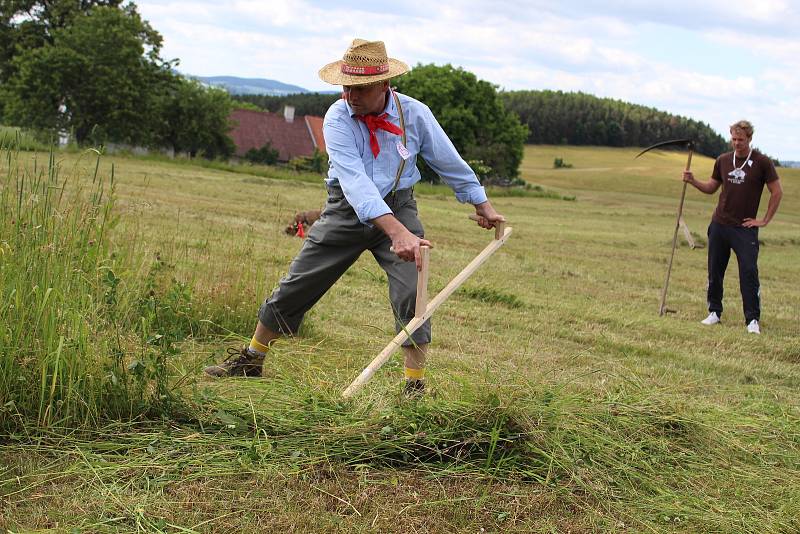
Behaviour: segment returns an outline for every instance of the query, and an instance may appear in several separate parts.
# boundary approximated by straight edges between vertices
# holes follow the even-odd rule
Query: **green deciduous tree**
[[[160,146],[168,146],[176,152],[184,152],[193,157],[200,153],[210,159],[221,157],[228,158],[235,150],[232,139],[227,135],[231,128],[229,118],[233,103],[227,92],[222,89],[204,86],[197,81],[175,76],[169,83],[169,87],[161,98],[157,107],[157,114],[160,124],[158,128],[158,141]]]
[[[0,121],[3,121],[6,95],[3,89],[14,72],[11,61],[16,54],[22,51],[30,51],[52,42],[52,33],[55,29],[64,27],[77,15],[86,13],[93,7],[98,5],[119,6],[123,0],[0,0]]]
[[[40,47],[18,52],[11,61],[13,74],[6,85],[6,116],[16,124],[42,130],[66,130],[72,132],[79,143],[90,140],[96,142],[114,141],[151,146],[158,136],[154,130],[157,96],[171,77],[170,64],[159,57],[161,38],[139,15],[132,4],[122,9],[110,7],[93,7],[88,14],[74,16],[69,25],[51,30],[52,41]]]
[[[420,100],[430,107],[439,122],[465,160],[479,160],[492,169],[491,175],[501,178],[514,178],[518,176],[523,154],[523,144],[527,135],[527,128],[520,123],[516,115],[506,110],[493,84],[479,79],[472,73],[450,65],[438,66],[432,65],[418,65],[409,73],[392,81],[399,91]],[[426,179],[436,180],[436,175],[424,165],[421,169]]]
[[[10,75],[2,90],[6,119],[13,124],[52,134],[63,131],[70,132],[78,143],[123,143],[140,146],[167,147],[194,155],[201,154],[210,158],[231,156],[234,144],[228,135],[231,100],[227,93],[218,89],[208,88],[173,73],[172,68],[176,62],[165,61],[160,56],[162,38],[138,13],[133,3],[120,8],[118,2],[54,2],[23,2],[29,9],[18,15],[26,21],[15,26],[17,42],[24,31],[31,35],[30,42],[38,45],[17,50],[10,61]]]
[[[71,24],[76,16],[88,14],[95,6],[119,7],[124,0],[0,0],[0,85],[12,76],[11,60],[18,53],[39,48],[48,44],[52,44],[54,32]]]

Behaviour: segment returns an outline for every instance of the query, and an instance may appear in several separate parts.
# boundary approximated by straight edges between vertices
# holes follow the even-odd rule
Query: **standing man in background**
[[[705,194],[712,194],[722,187],[717,206],[708,229],[708,281],[707,296],[709,316],[701,322],[706,326],[720,323],[723,310],[723,282],[731,251],[735,252],[738,261],[740,288],[747,332],[760,335],[760,286],[757,263],[759,250],[758,229],[768,224],[777,212],[782,196],[782,187],[773,162],[766,156],[750,147],[754,129],[750,122],[742,120],[730,126],[731,140],[733,151],[717,157],[710,180],[704,182],[696,180],[691,171],[685,171],[682,179]],[[765,183],[770,193],[768,207],[763,219],[756,218],[761,196]]]
[[[479,225],[488,229],[505,220],[492,206],[475,174],[461,157],[427,106],[390,88],[389,80],[408,71],[407,64],[388,57],[383,42],[354,39],[341,60],[328,64],[318,72],[322,81],[342,86],[342,99],[333,104],[326,114],[323,129],[330,167],[327,180],[328,200],[320,219],[312,226],[302,247],[279,286],[261,307],[257,326],[250,345],[220,364],[207,367],[204,372],[212,376],[260,376],[265,356],[270,344],[282,335],[296,334],[305,314],[365,251],[369,250],[387,274],[396,330],[400,331],[414,316],[418,270],[420,266],[420,245],[430,246],[418,216],[413,186],[422,178],[415,162],[419,155],[453,190],[458,201],[474,205]],[[432,335],[429,320],[404,344],[406,393],[412,396],[423,391],[426,353]]]

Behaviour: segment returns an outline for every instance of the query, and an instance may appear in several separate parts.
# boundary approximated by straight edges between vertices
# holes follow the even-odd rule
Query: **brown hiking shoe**
[[[240,349],[230,348],[227,349],[228,356],[220,364],[208,366],[204,368],[204,373],[210,376],[219,378],[236,376],[253,377],[260,377],[262,373],[262,369],[264,356],[257,356],[250,353],[246,346]]]
[[[407,379],[404,386],[403,392],[406,398],[418,398],[423,396],[425,392],[425,381],[418,379]]]

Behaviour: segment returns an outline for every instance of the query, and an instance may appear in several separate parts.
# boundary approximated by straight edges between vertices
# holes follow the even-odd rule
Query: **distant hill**
[[[280,82],[275,80],[256,78],[242,78],[231,76],[213,76],[209,77],[195,76],[190,76],[205,84],[216,86],[226,89],[230,94],[237,95],[247,94],[256,95],[283,96],[291,94],[297,94],[308,93],[309,91],[301,87]]]
[[[800,168],[800,161],[780,161],[780,165],[784,167],[793,168]]]

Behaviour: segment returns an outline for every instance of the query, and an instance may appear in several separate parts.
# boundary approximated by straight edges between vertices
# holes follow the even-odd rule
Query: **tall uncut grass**
[[[99,154],[89,150],[85,157],[97,157],[93,173],[84,176],[77,166],[65,173],[52,150],[46,160],[24,165],[13,147],[2,151],[7,169],[0,181],[0,384],[0,429],[12,430],[31,425],[81,427],[109,418],[130,418],[147,411],[166,397],[165,378],[157,344],[147,344],[151,321],[138,311],[144,306],[135,282],[127,288],[120,275],[130,272],[133,244],[113,250],[108,240],[109,232],[114,225],[114,170],[107,177],[99,173]],[[139,320],[135,328],[131,326],[132,316]],[[137,332],[138,336],[125,335],[127,331]]]
[[[32,150],[44,151],[48,151],[48,146],[36,139],[34,135],[19,128],[0,125],[0,147],[11,148],[18,150],[34,151]]]

